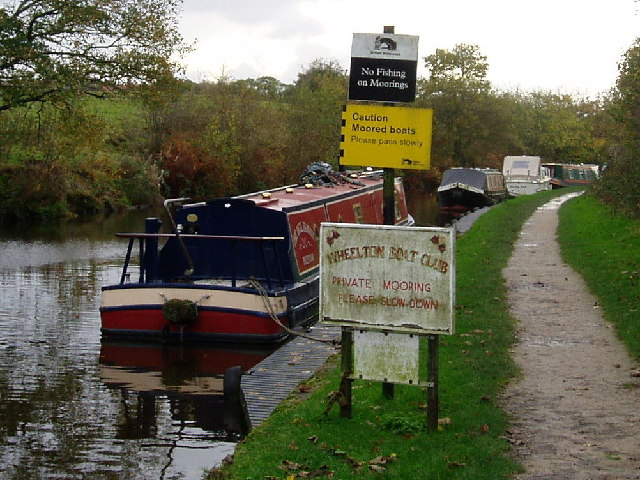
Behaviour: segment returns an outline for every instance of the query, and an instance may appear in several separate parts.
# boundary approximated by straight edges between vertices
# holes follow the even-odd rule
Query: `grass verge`
[[[470,231],[457,241],[456,335],[441,339],[440,358],[440,416],[443,424],[437,433],[426,432],[426,392],[419,387],[396,385],[394,399],[384,399],[380,382],[355,381],[353,389],[353,419],[341,419],[337,406],[325,415],[329,394],[338,388],[340,373],[337,358],[331,359],[327,368],[310,380],[303,390],[313,390],[310,396],[293,395],[277,409],[271,417],[238,445],[233,462],[209,474],[209,479],[236,479],[357,478],[491,479],[507,478],[520,469],[508,454],[510,447],[503,434],[508,424],[506,416],[496,403],[503,386],[518,372],[508,352],[514,340],[514,321],[508,314],[505,285],[501,272],[506,265],[523,223],[537,207],[565,191],[549,191],[504,202],[481,216]]]
[[[560,211],[560,221],[558,231],[558,238],[563,259],[581,274],[593,294],[598,298],[599,306],[603,309],[605,318],[614,325],[618,336],[626,345],[631,355],[640,361],[640,221],[614,214],[609,208],[599,203],[592,196],[584,195],[566,203]]]

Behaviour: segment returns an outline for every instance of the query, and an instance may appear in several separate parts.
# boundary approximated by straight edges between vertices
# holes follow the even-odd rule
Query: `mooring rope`
[[[318,342],[333,346],[337,346],[339,342],[336,340],[327,340],[316,338],[298,331],[295,331],[282,323],[278,317],[269,299],[268,294],[262,285],[255,279],[249,279],[249,284],[257,290],[261,297],[266,310],[272,320],[289,334],[297,336]]]

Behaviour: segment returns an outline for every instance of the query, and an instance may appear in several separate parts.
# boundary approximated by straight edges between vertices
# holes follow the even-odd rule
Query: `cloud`
[[[198,38],[197,50],[187,57],[189,76],[206,72],[215,77],[223,71],[235,78],[273,76],[286,83],[294,82],[301,69],[316,59],[337,60],[345,69],[349,66],[352,34],[380,32],[384,25],[394,25],[397,33],[420,36],[418,76],[427,75],[422,58],[440,48],[449,49],[460,43],[477,44],[482,54],[488,57],[490,81],[499,88],[544,89],[595,93],[610,89],[617,76],[616,66],[621,54],[633,43],[639,30],[634,0],[617,0],[606,5],[582,0],[538,0],[534,3],[509,0],[452,0],[437,3],[420,0],[296,0],[185,0],[181,30],[186,39]]]

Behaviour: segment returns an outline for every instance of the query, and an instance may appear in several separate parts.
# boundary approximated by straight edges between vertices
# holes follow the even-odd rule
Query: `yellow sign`
[[[341,139],[341,165],[350,165],[405,169],[429,169],[431,145],[433,111],[429,109],[389,106],[351,104],[346,106],[343,116]]]

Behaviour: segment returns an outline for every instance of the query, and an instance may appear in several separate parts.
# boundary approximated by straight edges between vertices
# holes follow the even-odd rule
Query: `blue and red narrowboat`
[[[147,218],[145,233],[120,233],[115,235],[130,240],[119,283],[103,287],[100,311],[102,336],[184,342],[199,341],[245,343],[272,343],[282,340],[294,329],[312,324],[318,318],[319,268],[319,235],[321,222],[383,224],[383,172],[363,172],[346,174],[332,171],[324,163],[322,175],[310,175],[300,184],[229,198],[220,198],[204,202],[188,203],[188,199],[167,200],[164,205],[179,204],[170,216],[171,233],[162,233],[160,218]],[[408,225],[413,221],[407,211],[402,181],[398,177],[395,181],[395,220],[397,225]],[[132,259],[136,242],[138,246],[137,262]]]

